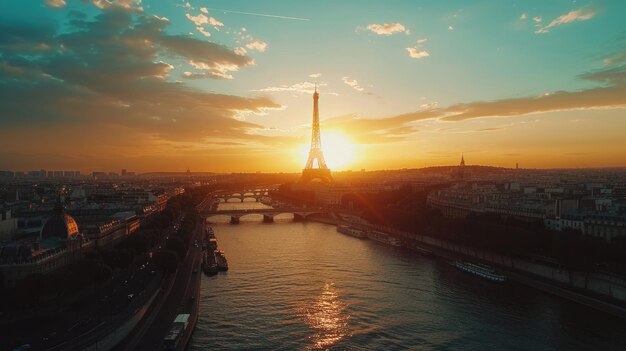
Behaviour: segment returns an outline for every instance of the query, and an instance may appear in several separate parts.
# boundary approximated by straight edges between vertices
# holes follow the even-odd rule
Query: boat
[[[216,264],[219,271],[227,271],[228,269],[228,263],[226,257],[225,257],[223,252],[219,250],[215,250],[214,252]]]
[[[202,266],[203,271],[206,275],[210,276],[214,275],[218,273],[218,269],[217,260],[216,262],[214,251],[208,249],[203,259]]]
[[[337,232],[348,235],[358,238],[365,238],[367,237],[367,233],[365,231],[354,228],[347,225],[340,225],[336,227]]]
[[[461,270],[478,276],[491,281],[498,282],[503,282],[506,280],[506,276],[501,274],[496,273],[495,268],[482,264],[473,263],[460,260],[454,262],[454,266]]]
[[[216,238],[212,237],[214,238],[209,238],[208,243],[208,248],[211,252],[215,250],[217,250],[217,242]]]
[[[396,246],[398,247],[401,246],[401,241],[394,237],[386,233],[374,230],[367,232],[367,238],[389,245]]]

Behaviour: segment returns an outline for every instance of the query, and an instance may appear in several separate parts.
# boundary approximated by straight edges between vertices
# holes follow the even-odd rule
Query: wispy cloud
[[[267,43],[263,41],[258,39],[255,39],[246,44],[246,47],[251,50],[255,50],[260,52],[264,52],[266,49],[268,45]]]
[[[409,54],[409,56],[413,58],[418,59],[430,56],[429,52],[420,48],[414,47],[407,47],[406,49]]]
[[[574,91],[562,91],[536,96],[454,104],[440,109],[435,105],[422,105],[427,109],[386,118],[358,118],[354,116],[342,116],[325,121],[330,125],[355,133],[360,136],[360,140],[375,140],[371,143],[398,141],[403,140],[414,131],[414,122],[426,120],[434,120],[454,122],[480,118],[514,117],[561,111],[586,110],[626,109],[626,57],[605,69],[584,74],[580,78],[596,82],[606,86]],[[472,132],[489,132],[506,128],[510,125],[481,128]],[[537,123],[539,119],[516,122],[517,124]],[[611,57],[623,57],[617,54]],[[379,135],[386,135],[382,139]]]
[[[380,24],[374,23],[366,26],[365,28],[361,27],[357,27],[357,31],[366,29],[378,35],[385,36],[390,36],[394,34],[400,33],[404,33],[408,35],[410,34],[410,30],[400,23],[390,23]]]
[[[426,43],[427,39],[425,38],[421,38],[423,39],[418,39],[415,46],[413,47],[407,47],[405,48],[407,52],[408,52],[410,57],[417,59],[418,59],[430,56],[429,52],[422,48],[422,44]]]
[[[287,84],[259,89],[253,90],[251,91],[255,92],[291,92],[301,94],[310,94],[314,92],[315,86],[316,83],[306,81],[304,82],[300,82],[288,85]],[[323,82],[321,83],[317,83],[317,87],[323,87],[328,85]],[[322,92],[325,94],[334,95],[338,95],[333,92]]]
[[[45,0],[45,2],[44,2],[46,6],[54,8],[61,8],[66,6],[66,1],[64,0]]]
[[[280,105],[265,97],[253,98],[211,93],[167,78],[174,67],[185,70],[188,62],[199,71],[187,73],[191,79],[204,75],[208,78],[224,78],[243,67],[253,65],[253,60],[249,56],[235,54],[230,47],[182,35],[171,35],[166,30],[168,22],[119,5],[105,8],[93,18],[80,14],[75,14],[69,26],[62,31],[36,23],[0,23],[0,33],[28,33],[15,37],[13,42],[0,41],[0,51],[3,55],[0,73],[0,139],[5,141],[8,135],[27,125],[33,133],[47,134],[47,125],[59,129],[70,128],[73,133],[88,136],[120,129],[132,131],[140,137],[160,140],[197,142],[209,138],[224,138],[232,140],[248,140],[251,131],[261,127],[255,124],[234,119],[236,115],[246,112],[262,113],[268,109],[281,109]],[[28,51],[42,44],[51,49],[40,51],[28,60],[21,59]],[[155,61],[156,57],[171,60],[171,63]],[[37,100],[37,104],[27,103],[30,98]]]
[[[548,25],[539,29],[534,33],[547,33],[552,28],[561,25],[578,21],[585,21],[590,19],[594,17],[597,12],[593,9],[588,7],[575,10],[569,12],[569,13],[562,15],[555,19],[551,21]]]
[[[356,79],[351,79],[350,77],[344,76],[342,79],[343,83],[353,88],[353,89],[358,91],[361,92],[365,90],[363,87],[361,87]]]

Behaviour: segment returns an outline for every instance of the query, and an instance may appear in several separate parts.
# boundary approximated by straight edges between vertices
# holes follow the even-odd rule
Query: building
[[[0,242],[9,241],[17,230],[17,218],[12,217],[12,211],[9,209],[0,209]]]
[[[43,225],[37,241],[14,241],[0,249],[0,277],[4,286],[14,286],[16,282],[32,274],[45,274],[61,268],[82,257],[84,251],[94,246],[79,230],[78,225],[72,216],[68,215],[59,204]]]

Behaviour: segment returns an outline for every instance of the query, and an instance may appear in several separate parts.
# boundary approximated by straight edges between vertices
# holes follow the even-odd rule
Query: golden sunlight
[[[331,131],[327,132],[321,131],[321,141],[324,158],[329,168],[333,170],[345,170],[355,162],[355,147],[351,140],[343,133],[336,131]],[[302,144],[298,146],[297,153],[297,157],[299,164],[304,165],[306,162],[309,154],[310,144]]]

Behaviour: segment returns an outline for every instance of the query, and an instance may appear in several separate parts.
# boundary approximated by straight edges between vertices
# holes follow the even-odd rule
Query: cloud
[[[591,8],[581,8],[581,9],[570,11],[569,13],[562,15],[555,19],[551,21],[548,25],[539,29],[534,33],[547,33],[552,28],[560,25],[569,23],[577,21],[584,21],[588,20],[592,18],[596,15],[596,11]]]
[[[345,76],[343,78],[342,76],[342,81],[347,85],[360,92],[364,91],[364,88],[360,86],[357,80],[349,78],[350,77]]]
[[[238,47],[234,49],[234,51],[237,55],[244,56],[247,54],[247,50],[245,48],[241,47]]]
[[[451,25],[449,25],[448,28],[448,30],[452,31],[453,29],[454,31],[454,27]]]
[[[245,141],[255,140],[252,132],[262,126],[233,118],[242,113],[264,113],[269,109],[282,108],[267,97],[252,98],[213,93],[191,87],[181,82],[168,80],[174,66],[184,68],[190,63],[199,71],[188,75],[204,75],[209,78],[226,78],[239,69],[254,64],[250,57],[238,55],[226,46],[189,37],[170,34],[165,31],[168,22],[117,6],[106,7],[92,19],[75,11],[61,33],[58,28],[37,23],[11,23],[6,21],[0,24],[0,122],[0,139],[4,140],[18,129],[29,128],[35,133],[55,135],[58,129],[70,129],[83,136],[105,133],[114,129],[133,131],[123,134],[131,138],[165,141],[199,142],[212,138]],[[21,146],[14,144],[15,151]]]
[[[533,17],[533,21],[537,23],[541,23],[542,22],[542,18],[539,16],[535,16],[537,17]]]
[[[213,17],[208,17],[201,13],[196,16],[193,16],[187,13],[186,17],[197,26],[207,25],[207,24],[212,26],[216,29],[225,25],[222,22],[218,20]]]
[[[267,43],[261,40],[257,39],[256,39],[246,44],[246,47],[251,50],[255,50],[260,52],[264,52],[268,46]]]
[[[66,1],[64,0],[45,0],[45,2],[44,2],[46,6],[54,8],[61,8],[66,6]]]
[[[205,30],[204,27],[200,26],[197,26],[196,29],[202,34],[206,37],[210,37],[211,35],[211,33]]]
[[[208,9],[204,7],[201,7],[200,10],[202,13],[207,14],[208,14]]]
[[[415,47],[407,47],[406,49],[409,54],[409,56],[413,58],[418,59],[430,56],[429,52],[425,50]]]
[[[317,78],[321,77],[322,74],[320,73],[312,73],[314,74],[310,74],[309,77],[312,78]]]
[[[366,29],[378,35],[386,36],[390,36],[394,34],[401,33],[410,34],[410,30],[406,28],[403,24],[399,23],[392,23],[378,24],[375,23],[367,25]],[[357,30],[363,29],[362,27],[358,27]]]
[[[372,144],[394,142],[405,140],[411,136],[416,130],[408,124],[419,120],[428,119],[436,117],[437,113],[427,110],[412,113],[400,115],[388,118],[360,118],[354,115],[349,115],[331,118],[323,121],[323,130],[329,130],[338,129],[349,133],[354,140],[360,143]]]
[[[527,15],[526,13],[522,13],[519,18],[521,20],[525,20],[527,19]]]
[[[454,104],[447,107],[440,108],[435,104],[430,105],[424,104],[422,110],[386,118],[358,118],[352,115],[332,118],[324,122],[325,126],[342,129],[355,135],[362,142],[370,143],[393,142],[405,140],[415,132],[414,122],[430,119],[435,119],[452,122],[480,118],[514,117],[542,113],[561,111],[584,110],[626,109],[626,55],[615,54],[610,57],[622,57],[621,60],[604,69],[582,74],[579,78],[595,82],[602,85],[598,87],[575,91],[562,91],[534,96]],[[485,128],[478,131],[491,131],[497,129],[491,128]],[[539,120],[520,122],[521,123],[533,123]]]
[[[416,42],[416,46],[412,47],[407,47],[405,48],[407,52],[408,52],[410,57],[417,59],[418,59],[430,56],[429,52],[422,48],[422,44],[427,42],[427,38],[421,38],[423,39],[418,39]]]
[[[306,81],[308,82],[302,82],[296,83],[289,85],[284,84],[279,86],[269,87],[260,89],[252,90],[254,92],[292,92],[304,94],[313,94],[315,87],[315,83]],[[317,86],[320,87],[327,86],[327,83],[318,83]],[[336,93],[328,92],[324,92],[325,94],[336,95]]]
[[[141,6],[142,0],[87,0],[100,9],[121,9],[133,12],[139,12],[139,13],[143,12],[143,7]]]

